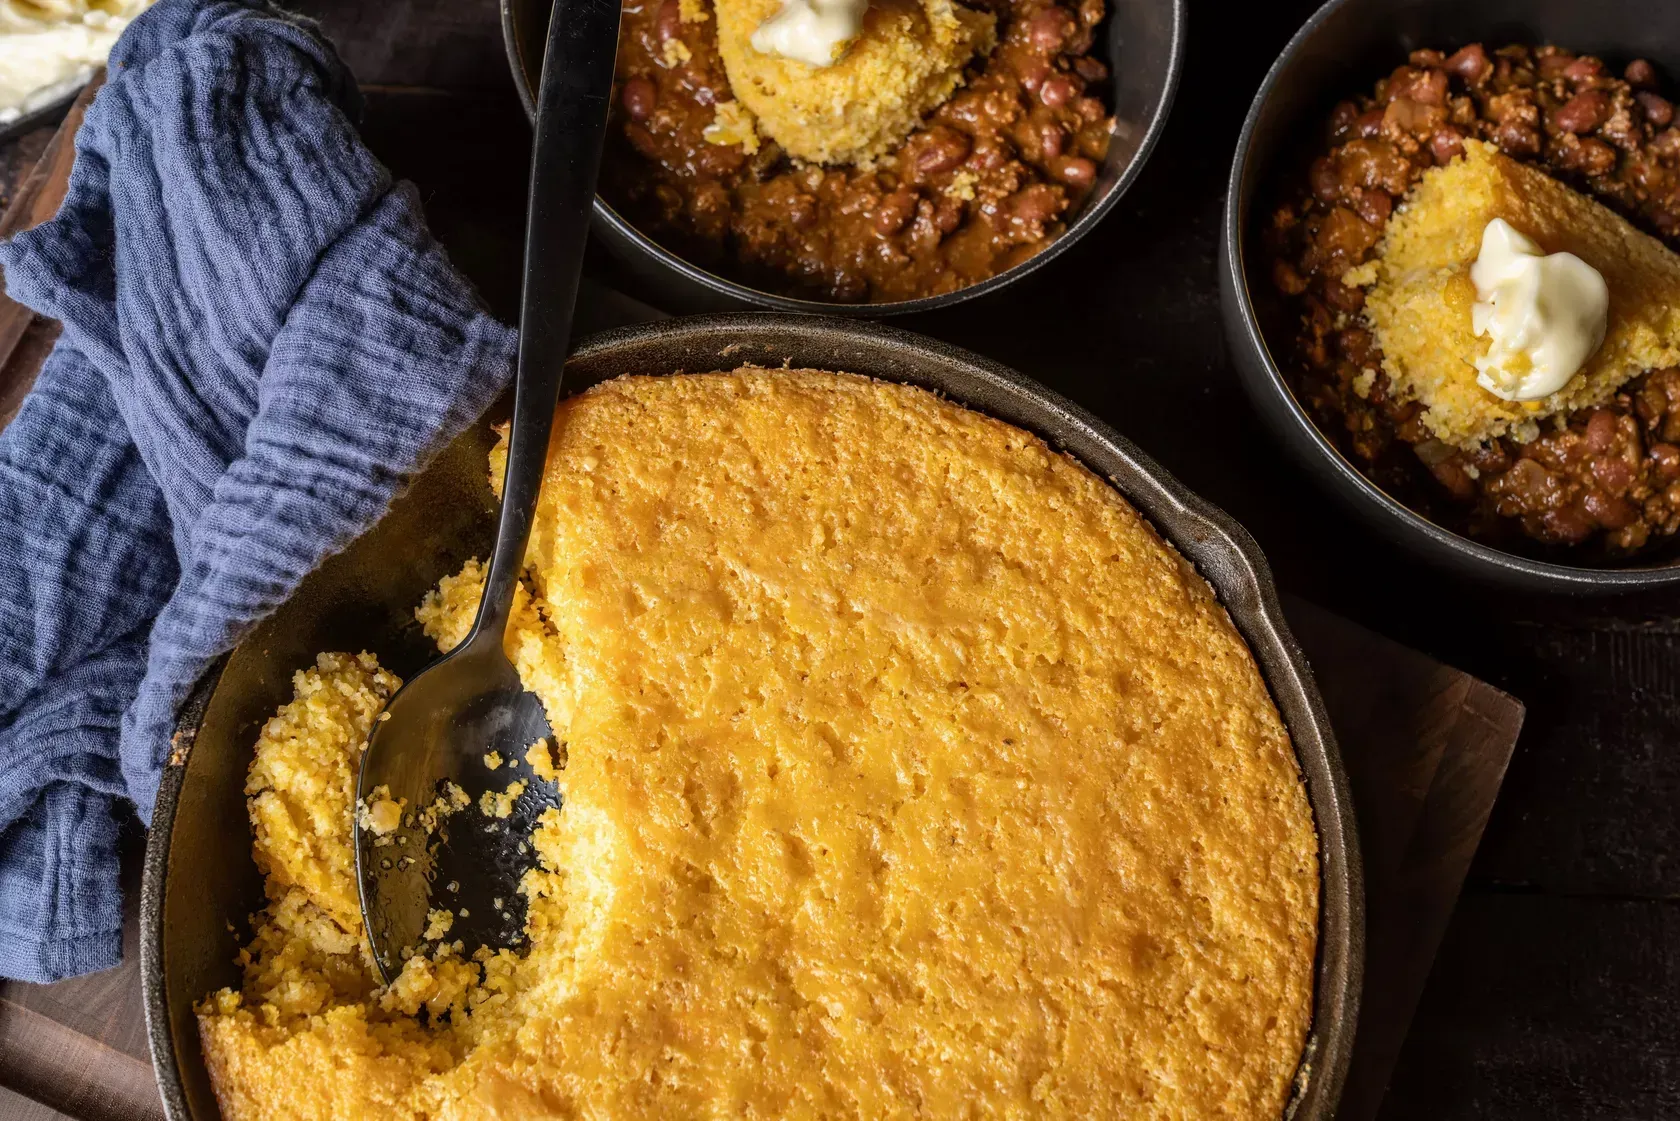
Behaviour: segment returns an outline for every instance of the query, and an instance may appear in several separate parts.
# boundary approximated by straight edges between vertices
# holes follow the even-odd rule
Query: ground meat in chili
[[[756,287],[814,299],[848,302],[905,300],[959,289],[1003,271],[1044,248],[1091,190],[1107,151],[1113,121],[1098,93],[1108,69],[1090,53],[1105,10],[1103,0],[972,0],[998,19],[998,44],[989,56],[971,65],[966,83],[894,152],[869,168],[797,166],[770,141],[750,155],[741,146],[713,144],[701,135],[731,94],[715,38],[715,20],[683,22],[678,0],[625,0],[613,124],[602,179],[602,195],[634,224],[686,258]]]
[[[1391,399],[1376,342],[1358,315],[1365,295],[1339,282],[1346,269],[1372,256],[1394,206],[1427,169],[1460,154],[1464,138],[1480,138],[1593,196],[1675,248],[1680,246],[1680,128],[1651,63],[1635,60],[1619,77],[1599,59],[1554,47],[1507,46],[1492,52],[1475,43],[1450,53],[1419,49],[1372,92],[1338,104],[1330,116],[1324,145],[1293,195],[1276,210],[1265,233],[1274,284],[1300,314],[1289,377],[1317,422],[1378,485],[1435,521],[1508,548],[1523,542],[1601,552],[1607,559],[1631,555],[1680,530],[1680,369],[1654,370],[1626,385],[1611,403],[1569,415],[1563,428],[1548,426],[1529,444],[1505,439],[1469,452],[1434,441],[1419,420],[1420,406]]]

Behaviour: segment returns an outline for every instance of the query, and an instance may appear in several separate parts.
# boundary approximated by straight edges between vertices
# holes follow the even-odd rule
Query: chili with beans
[[[1475,43],[1451,53],[1419,49],[1371,93],[1337,104],[1328,121],[1326,150],[1312,163],[1294,198],[1277,209],[1265,233],[1274,283],[1301,315],[1290,379],[1317,422],[1378,485],[1435,521],[1507,547],[1527,540],[1551,546],[1586,546],[1622,558],[1680,530],[1680,368],[1651,371],[1627,385],[1608,405],[1571,414],[1561,429],[1549,425],[1529,444],[1502,439],[1468,452],[1432,439],[1420,421],[1420,405],[1391,399],[1376,342],[1359,317],[1365,294],[1340,282],[1345,269],[1372,257],[1393,208],[1425,171],[1460,154],[1464,138],[1480,138],[1593,196],[1674,247],[1680,246],[1680,128],[1651,63],[1635,60],[1619,77],[1599,59],[1554,47],[1509,46],[1490,52]],[[1364,370],[1378,370],[1375,380],[1354,388]]]
[[[732,98],[715,37],[715,20],[684,23],[677,0],[626,0],[619,52],[615,123],[603,171],[602,194],[625,217],[684,257],[763,289],[839,302],[898,301],[952,291],[988,278],[1033,255],[1062,230],[1066,217],[1089,195],[1107,151],[1113,121],[1097,91],[1109,71],[1090,51],[1105,8],[1102,0],[979,0],[973,4],[997,15],[999,39],[993,53],[970,68],[967,82],[894,152],[869,167],[798,166],[767,140],[756,153],[704,139],[717,105]]]

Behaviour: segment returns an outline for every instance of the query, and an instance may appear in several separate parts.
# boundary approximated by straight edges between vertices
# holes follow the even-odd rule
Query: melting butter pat
[[[826,67],[834,63],[847,45],[861,33],[868,0],[784,0],[780,10],[763,21],[751,35],[751,46],[760,53],[804,62],[813,66]]]
[[[1490,338],[1487,354],[1475,360],[1478,385],[1506,401],[1541,400],[1562,389],[1604,342],[1608,321],[1609,289],[1602,275],[1579,257],[1567,252],[1549,254],[1501,217],[1487,223],[1471,276],[1478,297],[1471,310],[1473,333]]]

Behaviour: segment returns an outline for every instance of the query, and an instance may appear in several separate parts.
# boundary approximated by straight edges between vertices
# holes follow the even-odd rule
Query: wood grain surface
[[[78,95],[62,125],[45,145],[36,163],[25,173],[8,182],[6,193],[9,201],[0,217],[0,240],[29,229],[57,213],[63,199],[75,153],[73,139],[84,112],[104,80],[101,73]],[[34,379],[34,373],[57,337],[57,328],[0,292],[0,427],[10,420]]]
[[[1680,592],[1603,601],[1502,594],[1430,568],[1367,531],[1289,462],[1244,398],[1222,341],[1216,286],[1217,231],[1226,177],[1243,112],[1272,59],[1317,4],[1312,0],[1252,4],[1199,0],[1191,5],[1188,60],[1166,135],[1134,187],[1100,226],[1049,268],[998,298],[896,322],[1007,362],[1093,410],[1246,525],[1267,552],[1282,586],[1526,701],[1524,731],[1400,1053],[1380,1116],[1386,1119],[1680,1118],[1680,746]],[[392,169],[420,184],[434,230],[504,319],[515,314],[528,132],[505,72],[494,0],[300,0],[322,22],[370,89],[363,132]],[[612,263],[592,258],[595,277],[645,297]],[[1328,693],[1333,672],[1381,678],[1383,665],[1319,666]]]

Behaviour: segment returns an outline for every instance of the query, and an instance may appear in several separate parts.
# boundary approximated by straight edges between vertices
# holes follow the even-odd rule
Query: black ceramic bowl
[[[1387,537],[1450,569],[1515,589],[1583,593],[1615,592],[1680,584],[1680,563],[1597,568],[1531,559],[1481,544],[1428,521],[1376,487],[1319,431],[1287,386],[1263,328],[1271,287],[1254,235],[1265,215],[1254,208],[1268,200],[1280,176],[1290,174],[1298,144],[1316,133],[1337,101],[1369,88],[1419,47],[1452,48],[1479,41],[1490,49],[1511,43],[1553,44],[1598,55],[1617,67],[1635,58],[1650,58],[1671,76],[1680,76],[1680,3],[1663,0],[1331,0],[1293,38],[1272,67],[1253,102],[1240,137],[1230,177],[1221,234],[1220,277],[1223,316],[1229,344],[1244,384],[1266,422],[1316,479]]]
[[[796,298],[763,291],[719,275],[682,258],[641,231],[598,195],[595,202],[593,230],[648,290],[658,306],[676,312],[726,311],[758,308],[871,317],[881,317],[945,307],[998,290],[1044,266],[1091,229],[1111,209],[1140,172],[1166,122],[1182,64],[1186,26],[1185,0],[1109,0],[1110,11],[1095,53],[1111,66],[1108,98],[1116,123],[1108,155],[1092,192],[1063,233],[1033,257],[985,281],[945,294],[897,302],[848,304]],[[552,0],[500,0],[505,48],[517,90],[528,115],[532,115]]]
[[[238,983],[235,952],[249,936],[247,916],[262,904],[243,789],[257,728],[291,695],[290,676],[323,649],[373,650],[393,671],[406,676],[434,656],[412,619],[412,607],[438,578],[489,548],[492,504],[484,469],[489,425],[481,424],[450,448],[373,530],[311,575],[293,598],[204,678],[180,719],[176,753],[162,779],[146,853],[142,900],[141,961],[148,1031],[166,1112],[173,1121],[208,1121],[219,1116],[203,1063],[192,1005],[214,989]],[[1346,778],[1314,680],[1282,617],[1268,567],[1251,538],[1227,516],[1190,493],[1102,422],[1030,380],[984,359],[919,336],[853,321],[761,314],[679,320],[609,333],[584,344],[567,363],[568,385],[577,390],[616,375],[791,365],[850,371],[920,386],[1037,433],[1112,481],[1208,579],[1252,650],[1298,752],[1320,841],[1322,899],[1313,1021],[1289,1117],[1296,1121],[1329,1121],[1338,1101],[1352,1045],[1362,977],[1363,901],[1360,855]]]

